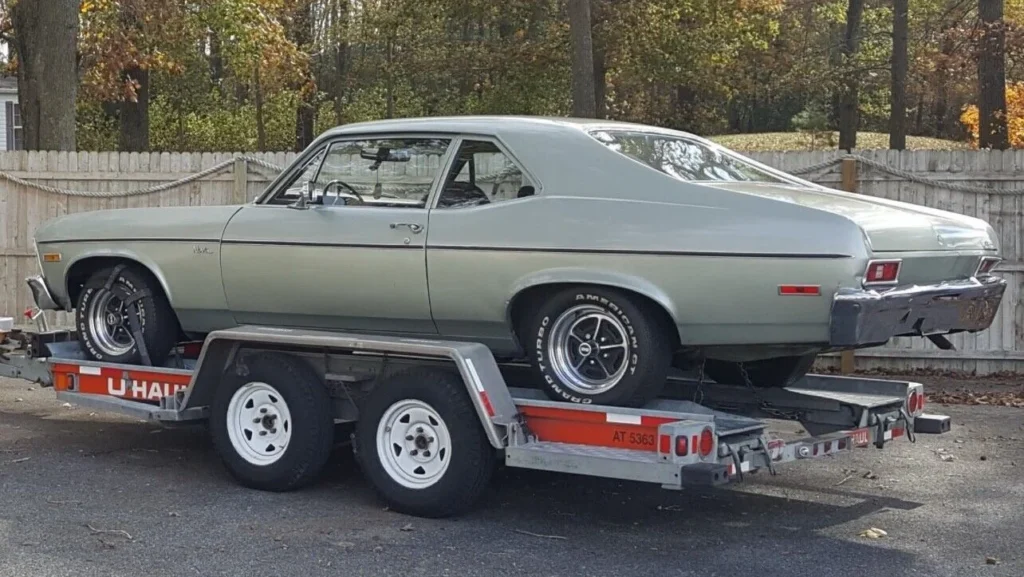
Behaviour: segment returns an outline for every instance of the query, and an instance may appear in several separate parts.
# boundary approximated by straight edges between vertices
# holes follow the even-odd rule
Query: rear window
[[[611,149],[663,173],[685,181],[754,182],[784,183],[788,181],[766,171],[740,156],[717,147],[712,147],[694,140],[669,134],[622,130],[600,130],[589,133],[596,139]]]

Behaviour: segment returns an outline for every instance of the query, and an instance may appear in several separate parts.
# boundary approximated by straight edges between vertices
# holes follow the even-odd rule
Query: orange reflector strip
[[[134,400],[158,402],[162,397],[169,396],[186,389],[190,385],[191,376],[187,374],[163,373],[152,370],[135,370],[127,371],[90,365],[80,365],[68,363],[55,363],[52,370],[54,390],[59,391],[71,391],[79,393],[110,396]]]
[[[60,262],[62,258],[60,253],[45,253],[41,255],[43,262]]]
[[[820,296],[820,287],[816,285],[779,285],[779,295],[815,296]]]

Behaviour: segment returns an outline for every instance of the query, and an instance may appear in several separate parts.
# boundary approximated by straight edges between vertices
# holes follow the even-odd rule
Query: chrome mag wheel
[[[580,394],[595,395],[611,390],[621,381],[627,370],[631,351],[627,330],[621,321],[603,308],[592,305],[579,305],[571,308],[562,313],[553,324],[548,342],[547,353],[551,367],[563,385]]]

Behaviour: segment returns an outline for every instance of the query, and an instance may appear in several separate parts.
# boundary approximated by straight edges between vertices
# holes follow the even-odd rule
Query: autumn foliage
[[[1011,147],[1016,148],[1024,148],[1024,82],[1008,84],[1006,91],[1008,133]],[[977,145],[979,138],[979,108],[973,104],[964,108],[960,118],[961,122],[970,135],[972,142]]]

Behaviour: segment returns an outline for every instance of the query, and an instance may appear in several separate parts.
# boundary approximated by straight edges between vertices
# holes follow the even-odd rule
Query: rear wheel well
[[[146,278],[153,290],[159,290],[164,298],[170,301],[162,284],[156,276],[147,266],[136,260],[125,257],[117,257],[100,256],[86,258],[72,264],[66,276],[67,292],[70,307],[75,308],[84,285],[92,274],[105,267],[111,267],[121,263],[132,266],[140,272]],[[181,328],[179,323],[178,329],[180,334]]]
[[[680,345],[680,338],[673,319],[669,312],[662,304],[642,293],[613,285],[598,283],[553,283],[531,286],[514,295],[509,307],[510,320],[512,329],[520,346],[525,350],[527,344],[522,340],[528,329],[526,325],[530,320],[528,311],[535,310],[546,297],[557,292],[568,288],[594,286],[618,291],[630,297],[646,311],[651,313],[652,317],[672,340],[672,350],[678,349]]]

